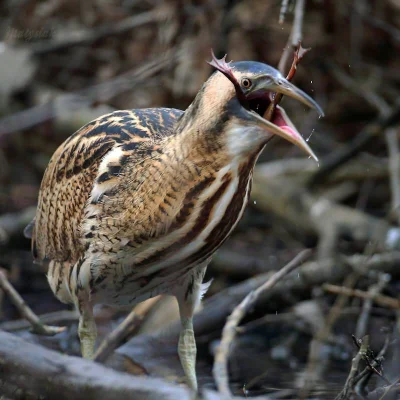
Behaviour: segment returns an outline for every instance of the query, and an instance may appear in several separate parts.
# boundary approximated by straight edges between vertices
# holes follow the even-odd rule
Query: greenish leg
[[[193,327],[193,316],[196,306],[200,303],[201,297],[207,289],[208,285],[202,285],[202,282],[209,259],[206,262],[199,266],[187,277],[186,284],[182,285],[176,295],[179,306],[181,322],[181,330],[178,345],[178,353],[189,387],[197,392],[198,388],[196,372],[196,360],[197,350]]]
[[[93,308],[89,301],[85,299],[87,301],[80,301],[79,308],[80,315],[79,322],[78,332],[80,340],[82,357],[88,359],[93,359],[96,340],[97,334],[97,330],[96,325],[93,314]]]
[[[186,376],[189,386],[195,391],[197,391],[196,363],[196,357],[197,351],[193,328],[192,317],[187,318],[185,317],[181,317],[182,328],[180,334],[178,345],[178,352],[182,366]]]

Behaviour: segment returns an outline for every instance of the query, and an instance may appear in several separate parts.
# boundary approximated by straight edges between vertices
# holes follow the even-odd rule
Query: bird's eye
[[[252,84],[251,80],[247,78],[243,78],[245,79],[242,79],[242,86],[247,89],[248,88],[250,88]]]

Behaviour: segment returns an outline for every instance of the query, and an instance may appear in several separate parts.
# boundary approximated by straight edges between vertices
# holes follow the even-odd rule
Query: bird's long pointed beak
[[[316,110],[322,118],[324,116],[324,112],[317,102],[307,94],[284,78],[280,78],[275,81],[271,84],[269,86],[268,90],[280,93],[287,96],[291,97]]]
[[[287,115],[285,111],[281,107],[277,106],[274,117],[273,122],[268,121],[253,111],[249,111],[253,119],[259,126],[273,134],[277,135],[288,141],[292,143],[298,147],[303,150],[316,161],[319,162],[317,157],[308,144],[297,130]]]

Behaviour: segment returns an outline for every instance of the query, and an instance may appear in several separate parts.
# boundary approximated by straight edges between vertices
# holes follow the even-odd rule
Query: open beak
[[[316,110],[322,118],[325,115],[322,109],[314,99],[313,99],[307,94],[284,78],[280,78],[275,81],[271,84],[269,86],[268,90],[280,93],[287,96],[291,97]]]
[[[262,127],[271,133],[279,136],[287,140],[303,150],[316,161],[319,160],[308,144],[295,127],[282,107],[277,106],[271,121],[266,120],[256,112],[252,110],[249,110],[253,120],[258,126]],[[280,78],[273,82],[270,82],[266,88],[260,88],[258,94],[264,93],[261,96],[266,97],[267,93],[272,91],[280,93],[301,101],[304,104],[314,109],[322,116],[324,115],[322,108],[309,96],[304,92],[292,84],[284,78]]]
[[[318,159],[317,157],[308,144],[294,126],[287,115],[285,111],[281,107],[277,106],[275,112],[274,118],[271,122],[263,118],[254,111],[248,111],[252,114],[253,121],[257,123],[257,125],[265,129],[271,133],[279,136],[287,140],[306,152],[318,163]]]

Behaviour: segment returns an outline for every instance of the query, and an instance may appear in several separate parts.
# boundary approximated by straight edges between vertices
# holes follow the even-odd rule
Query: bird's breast
[[[145,251],[137,253],[133,261],[134,269],[143,271],[147,276],[159,277],[180,269],[202,262],[211,256],[228,237],[242,216],[248,201],[251,187],[252,173],[256,156],[242,162],[234,162],[223,167],[212,176],[206,176],[195,185],[187,192],[174,221],[171,225],[167,233],[151,244]]]
[[[250,193],[253,169],[258,153],[246,160],[229,163],[213,173],[204,175],[184,192],[174,220],[165,234],[151,240],[149,245],[137,248],[132,257],[126,258],[126,253],[121,261],[125,265],[119,274],[115,275],[109,290],[112,301],[121,304],[129,304],[160,293],[171,292],[185,275],[192,269],[209,259],[229,236],[242,216],[248,201]]]

